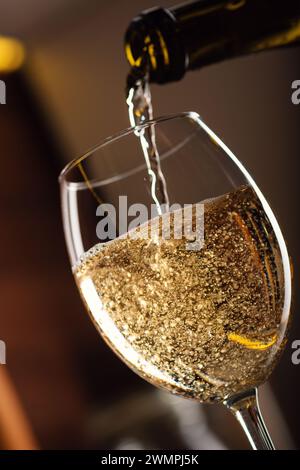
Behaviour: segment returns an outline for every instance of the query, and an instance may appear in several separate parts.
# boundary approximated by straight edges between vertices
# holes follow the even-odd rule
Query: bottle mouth
[[[178,40],[178,36],[176,26],[176,20],[170,11],[162,8],[153,8],[153,9],[145,11],[131,21],[125,35],[125,54],[130,66],[133,71],[137,70],[142,70],[144,74],[148,73],[150,82],[163,83],[179,80],[183,77],[186,69],[186,55],[182,45]]]

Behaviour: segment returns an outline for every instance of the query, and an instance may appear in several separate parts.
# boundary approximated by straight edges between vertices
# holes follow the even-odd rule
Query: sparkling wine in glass
[[[201,120],[196,113],[183,113],[150,121],[110,138],[67,166],[60,175],[63,218],[66,240],[75,281],[92,320],[105,341],[126,364],[142,377],[157,386],[179,395],[205,403],[222,403],[234,413],[244,429],[254,449],[274,449],[260,413],[257,400],[257,387],[267,379],[278,361],[285,344],[291,300],[291,271],[286,246],[278,224],[267,202],[251,177],[233,154]],[[149,170],[138,135],[144,132],[154,136],[162,173],[168,190],[168,205],[160,210],[154,202],[149,181]]]

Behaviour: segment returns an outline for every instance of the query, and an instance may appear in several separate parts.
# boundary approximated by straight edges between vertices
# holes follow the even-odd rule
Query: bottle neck
[[[187,69],[196,69],[217,62],[234,57],[292,44],[300,40],[300,2],[296,0],[257,0],[213,1],[206,0],[193,2],[196,8],[192,10],[192,4],[188,4],[177,9],[175,15],[178,26],[178,40],[183,42],[188,59]]]
[[[147,68],[151,82],[164,83],[181,79],[187,70],[197,69],[206,65],[227,59],[272,48],[294,44],[300,40],[300,0],[242,0],[228,1],[220,0],[199,0],[194,2],[187,3],[168,9],[156,8],[143,12],[131,22],[125,37],[125,50],[127,58],[131,66],[136,69]]]

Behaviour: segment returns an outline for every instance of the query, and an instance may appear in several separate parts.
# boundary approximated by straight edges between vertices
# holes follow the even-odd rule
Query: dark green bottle
[[[234,1],[214,0],[198,0],[170,8],[154,8],[143,12],[131,21],[125,36],[125,50],[126,56],[132,68],[133,75],[143,74],[147,70],[151,82],[164,83],[181,79],[186,71],[200,68],[209,64],[239,56],[275,48],[300,43],[300,0],[238,0]]]

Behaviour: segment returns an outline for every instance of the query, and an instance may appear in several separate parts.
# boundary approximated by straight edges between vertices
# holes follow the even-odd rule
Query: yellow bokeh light
[[[23,65],[25,58],[25,49],[21,41],[14,38],[9,37],[5,37],[0,35],[0,73],[9,73],[14,71],[18,69]]]

